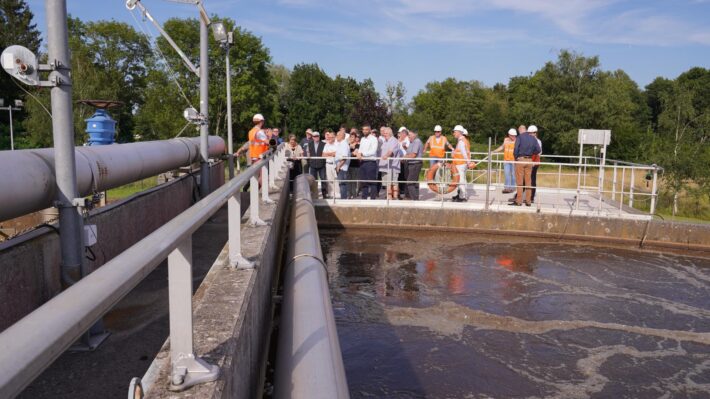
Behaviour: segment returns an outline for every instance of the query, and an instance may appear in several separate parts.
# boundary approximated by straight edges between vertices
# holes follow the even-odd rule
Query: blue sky
[[[693,66],[710,67],[710,0],[205,0],[205,7],[211,13],[230,17],[262,39],[271,52],[274,62],[290,67],[301,62],[317,62],[331,77],[340,74],[362,79],[370,77],[381,91],[388,82],[403,81],[410,97],[431,81],[454,77],[461,80],[478,80],[487,85],[508,81],[511,76],[527,75],[538,69],[547,61],[554,60],[561,49],[569,49],[588,55],[599,55],[604,69],[624,69],[642,88],[658,76],[673,78]],[[114,19],[136,25],[122,0],[68,0],[68,12],[84,20]],[[195,17],[196,7],[162,0],[142,0],[144,4],[160,22],[172,17]],[[28,0],[40,30],[45,31],[44,0]]]

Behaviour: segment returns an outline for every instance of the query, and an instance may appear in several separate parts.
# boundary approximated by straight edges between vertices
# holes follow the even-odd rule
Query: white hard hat
[[[254,115],[253,118],[254,121],[264,121],[264,116],[262,114],[258,113]]]
[[[462,132],[462,133],[464,136],[468,136],[468,132],[467,129],[464,128]]]
[[[320,137],[320,133],[318,131],[314,131],[313,133],[312,131],[312,136],[316,136]]]
[[[530,133],[534,133],[538,132],[538,128],[534,125],[530,125],[527,130]]]
[[[515,136],[517,136],[517,130],[513,128],[512,128],[508,131],[508,135]]]
[[[456,125],[453,130],[454,131],[458,131],[462,133],[465,131],[464,127],[461,125]]]
[[[398,133],[400,133],[404,131],[408,132],[408,129],[405,127],[403,126],[398,129]]]
[[[434,132],[438,132],[436,131],[440,132],[442,131],[442,127],[440,125],[436,125],[434,128]]]

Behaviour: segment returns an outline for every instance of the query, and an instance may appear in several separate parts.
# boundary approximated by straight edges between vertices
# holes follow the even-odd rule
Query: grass
[[[125,198],[142,191],[155,187],[157,184],[157,177],[150,177],[129,184],[112,189],[108,190],[107,195],[107,201],[111,202]]]

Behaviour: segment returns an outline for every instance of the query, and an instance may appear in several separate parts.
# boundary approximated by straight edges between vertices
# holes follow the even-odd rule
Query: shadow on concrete
[[[167,262],[165,260],[104,317],[105,326],[113,333],[96,351],[84,353],[65,352],[29,386],[19,397],[28,399],[49,398],[125,398],[131,378],[142,377],[169,335]],[[227,240],[227,210],[226,205],[193,234],[193,292],[198,288],[223,248]],[[248,210],[249,196],[242,193],[242,211]]]

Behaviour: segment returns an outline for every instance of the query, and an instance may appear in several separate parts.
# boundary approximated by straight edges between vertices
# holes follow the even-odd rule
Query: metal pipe
[[[74,184],[75,195],[59,194],[61,198],[77,198],[103,191],[191,164],[199,160],[200,138],[179,138],[170,140],[100,146],[76,147],[76,159],[72,150],[72,166],[76,167],[77,175]],[[4,151],[0,153],[0,220],[5,220],[51,207],[56,196],[59,179],[55,177],[55,162],[59,162],[59,150],[47,149]],[[210,156],[219,156],[224,152],[225,146],[222,138],[211,136]],[[62,209],[71,210],[75,208],[60,208],[60,229],[66,218],[62,219]]]
[[[206,21],[200,17],[200,65],[199,69],[200,77],[200,111],[206,122],[200,126],[200,153],[201,157],[200,178],[200,193],[202,198],[206,197],[210,192],[209,171],[209,166],[208,162],[209,156],[209,144],[208,140],[209,132],[208,118],[209,88],[209,83],[208,79],[209,75],[208,38],[208,27]]]
[[[74,285],[53,298],[25,317],[0,333],[0,398],[13,397],[17,395],[104,314],[113,307],[189,237],[243,187],[246,183],[267,161],[263,160],[255,164],[254,168],[247,170],[122,253]]]
[[[32,210],[38,210],[48,207],[55,198],[59,212],[61,260],[62,270],[81,270],[83,276],[88,274],[87,265],[84,258],[83,225],[81,210],[75,200],[78,196],[75,160],[72,91],[68,37],[66,0],[46,0],[45,5],[47,28],[48,61],[53,67],[48,79],[55,84],[51,90],[52,125],[54,149],[54,166],[56,178],[51,187],[39,187],[45,194],[51,190],[53,194],[45,204]],[[10,195],[14,197],[23,197],[25,193],[21,186],[10,185],[1,191],[0,197]],[[12,163],[6,168],[2,167],[2,173],[23,173],[21,164]],[[31,179],[23,183],[36,186],[42,181]],[[0,215],[9,207],[8,202],[1,200],[2,208]],[[8,156],[1,157],[5,162]],[[0,216],[1,220],[8,219]]]
[[[228,32],[228,40],[226,44],[226,72],[227,118],[227,131],[228,153],[228,165],[229,177],[231,180],[234,176],[234,154],[232,124],[231,90],[231,81],[230,56],[230,50],[233,32]]]
[[[275,379],[275,398],[321,398],[326,399],[349,398],[349,394],[331,302],[327,279],[326,266],[323,260],[311,194],[311,185],[315,184],[313,177],[308,175],[299,175],[294,182],[293,205],[291,215],[287,256],[288,263],[285,267],[283,303],[281,313],[279,338]]]
[[[491,173],[491,166],[492,168],[491,161],[492,160],[491,153],[491,137],[489,137],[488,140],[488,152],[487,159],[488,157],[487,172],[486,194],[485,197],[486,201],[485,205],[485,209],[488,210],[489,208],[489,200]]]

